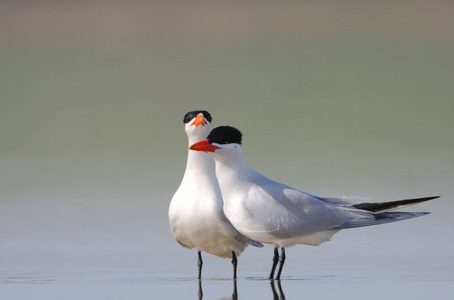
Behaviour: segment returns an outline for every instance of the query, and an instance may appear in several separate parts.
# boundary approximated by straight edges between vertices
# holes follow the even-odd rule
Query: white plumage
[[[207,140],[201,141],[191,146],[192,150],[208,152],[216,161],[216,174],[224,201],[224,211],[226,216],[237,230],[251,239],[276,246],[270,278],[273,278],[274,272],[279,259],[281,263],[277,276],[279,280],[285,258],[285,248],[296,244],[319,245],[324,242],[329,241],[331,237],[342,229],[382,224],[403,220],[427,214],[428,213],[398,212],[384,212],[395,208],[402,207],[436,198],[431,197],[380,203],[368,203],[364,198],[354,197],[326,198],[303,192],[267,178],[247,165],[243,157],[241,146],[242,135],[235,127],[223,126],[214,129],[209,135]],[[281,257],[278,257],[277,247],[282,249]]]
[[[176,240],[184,247],[192,249],[196,248],[199,252],[199,279],[201,275],[201,262],[200,250],[224,258],[231,258],[234,265],[234,277],[236,277],[236,257],[250,244],[261,247],[262,244],[251,240],[237,231],[225,216],[223,210],[223,200],[215,174],[215,167],[213,159],[207,154],[202,152],[188,151],[187,165],[182,182],[172,199],[169,208],[169,221],[172,232]],[[210,131],[210,122],[204,117],[203,112],[195,112],[197,116],[189,120],[184,126],[188,137],[189,145],[204,139]]]

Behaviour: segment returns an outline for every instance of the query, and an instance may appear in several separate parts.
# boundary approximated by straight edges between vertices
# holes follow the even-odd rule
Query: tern
[[[220,189],[215,174],[215,165],[213,160],[207,153],[188,151],[188,155],[185,173],[181,183],[171,201],[169,208],[169,221],[172,233],[179,244],[184,247],[198,250],[198,278],[201,279],[202,267],[203,263],[201,253],[203,251],[224,258],[231,258],[234,270],[233,276],[236,280],[237,268],[237,258],[248,245],[263,247],[263,245],[244,236],[235,229],[225,216],[223,210],[223,201]],[[206,111],[191,111],[184,116],[185,130],[188,137],[189,145],[199,141],[205,139],[210,131],[211,115]]]
[[[242,154],[242,134],[238,129],[228,126],[221,126],[212,130],[206,139],[193,144],[189,149],[208,153],[214,158],[216,173],[224,201],[224,212],[226,216],[237,230],[251,239],[274,246],[273,263],[269,278],[273,279],[277,264],[280,264],[275,280],[280,280],[285,258],[285,248],[298,244],[317,246],[324,242],[329,241],[333,235],[343,229],[383,224],[417,217],[428,214],[427,212],[388,212],[391,210],[437,198],[438,196],[378,203],[364,202],[366,198],[354,197],[326,198],[304,192],[278,182],[269,179],[247,165]],[[280,257],[278,248],[282,248]]]

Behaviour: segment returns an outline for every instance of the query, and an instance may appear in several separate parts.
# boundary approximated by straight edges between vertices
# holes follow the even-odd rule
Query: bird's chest
[[[246,193],[239,193],[230,197],[224,198],[224,212],[227,218],[236,228],[256,227],[261,224],[257,224],[255,216],[260,199],[259,198],[255,199],[256,198],[254,194],[250,194],[246,196]]]

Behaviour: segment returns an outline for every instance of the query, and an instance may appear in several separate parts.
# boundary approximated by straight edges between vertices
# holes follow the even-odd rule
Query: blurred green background
[[[2,264],[7,267],[72,264],[68,260],[77,254],[77,265],[150,266],[150,254],[172,251],[190,256],[173,241],[167,222],[167,207],[184,173],[187,144],[182,119],[187,110],[206,109],[213,115],[213,126],[234,125],[244,132],[243,150],[248,164],[269,177],[306,191],[326,196],[363,195],[381,201],[442,194],[443,199],[416,208],[433,212],[431,223],[442,228],[452,228],[452,217],[454,124],[454,1],[143,1],[128,1],[4,1],[0,3],[0,226]]]

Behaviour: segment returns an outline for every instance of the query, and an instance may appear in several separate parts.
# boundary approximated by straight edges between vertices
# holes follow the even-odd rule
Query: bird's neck
[[[212,170],[214,174],[215,166],[215,164],[213,159],[207,154],[203,152],[199,152],[190,150],[188,152],[188,157],[186,167],[186,171],[184,172],[188,172],[200,170]]]
[[[215,165],[214,161],[207,153],[190,150],[188,150],[188,154],[186,167],[185,174],[200,173],[204,174],[211,173],[214,175],[215,169]],[[206,138],[205,136],[188,136],[188,142],[189,146]]]
[[[241,152],[234,156],[226,158],[217,159],[215,160],[216,168],[216,175],[218,179],[220,185],[224,186],[224,190],[229,190],[244,181],[249,181],[251,176],[255,171],[247,165],[245,161]]]

